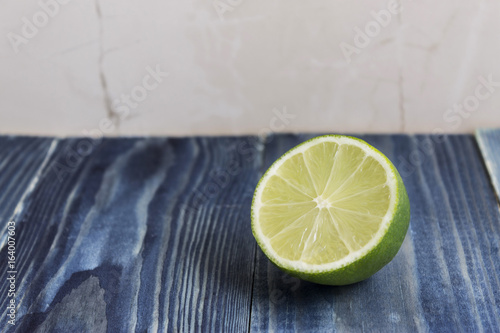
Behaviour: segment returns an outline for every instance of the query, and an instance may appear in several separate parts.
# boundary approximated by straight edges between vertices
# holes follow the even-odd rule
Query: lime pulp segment
[[[254,229],[257,238],[261,238],[262,244],[275,259],[291,269],[297,267],[310,270],[321,268],[333,268],[352,261],[369,251],[383,235],[383,230],[392,216],[394,191],[396,180],[387,159],[377,151],[359,140],[346,137],[331,136],[316,142],[306,143],[290,151],[274,164],[263,177],[257,188],[252,209]]]

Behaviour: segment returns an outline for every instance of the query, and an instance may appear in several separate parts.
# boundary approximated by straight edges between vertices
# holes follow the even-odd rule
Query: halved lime
[[[255,191],[251,209],[253,234],[262,250],[272,262],[291,275],[320,284],[337,285],[351,284],[367,278],[382,268],[396,255],[404,239],[410,221],[410,204],[403,182],[398,172],[389,159],[376,149],[360,139],[337,135],[328,135],[314,138],[294,147],[274,163],[262,177]]]

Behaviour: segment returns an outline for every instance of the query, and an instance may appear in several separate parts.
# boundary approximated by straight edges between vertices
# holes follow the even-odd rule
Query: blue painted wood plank
[[[399,254],[389,265],[366,281],[346,287],[326,287],[294,279],[276,269],[257,248],[250,229],[250,205],[255,185],[267,166],[289,148],[311,137],[307,135],[280,135],[269,137],[265,145],[256,137],[228,137],[171,139],[159,138],[111,139],[93,143],[87,139],[47,140],[42,149],[27,155],[26,161],[39,166],[30,173],[22,162],[7,173],[0,173],[0,179],[19,179],[15,169],[25,174],[29,195],[17,194],[10,207],[19,207],[16,217],[18,252],[17,301],[17,331],[99,332],[104,331],[247,331],[287,330],[292,331],[433,331],[499,331],[500,292],[499,273],[500,214],[493,191],[473,138],[469,136],[432,137],[422,136],[368,136],[364,138],[387,154],[401,171],[413,206],[410,230]],[[0,299],[3,331],[14,331],[6,322],[6,296]],[[8,284],[2,279],[0,289],[4,296]],[[7,256],[3,245],[0,255]],[[0,269],[7,270],[2,259]],[[10,186],[7,195],[16,188]]]
[[[500,233],[500,215],[495,196],[482,163],[480,154],[472,136],[448,136],[443,138],[436,136],[396,136],[368,136],[362,137],[389,157],[399,169],[408,190],[412,209],[410,228],[401,250],[393,261],[369,279],[353,285],[340,287],[321,286],[291,278],[276,268],[258,249],[252,305],[251,332],[279,331],[316,332],[336,331],[341,332],[500,332],[500,266],[499,255]],[[309,138],[309,136],[278,136],[266,147],[265,162],[266,167],[289,148]]]
[[[33,192],[33,199],[24,208],[16,220],[18,251],[17,300],[18,304],[16,330],[25,332],[37,330],[62,332],[183,331],[207,329],[213,331],[248,331],[254,262],[256,245],[251,235],[249,214],[251,200],[261,163],[262,143],[255,137],[236,138],[136,139],[108,139],[87,148],[82,139],[66,139],[58,145],[44,169],[39,182]],[[6,323],[6,296],[0,300],[4,330],[15,330]],[[0,288],[6,288],[6,281],[2,279]]]
[[[19,203],[23,203],[28,197],[31,189],[35,184],[38,179],[38,174],[54,149],[57,144],[57,140],[49,138],[23,137],[7,136],[0,136],[0,223],[3,231],[7,221],[12,219],[16,208]]]
[[[500,198],[500,129],[481,129],[476,132],[476,138],[485,162],[487,168],[490,174],[491,180],[496,190],[499,200]]]

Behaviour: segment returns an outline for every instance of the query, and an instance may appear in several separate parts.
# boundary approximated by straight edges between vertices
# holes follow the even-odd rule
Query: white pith
[[[254,232],[264,251],[283,267],[292,270],[306,271],[312,273],[316,273],[335,270],[345,266],[363,257],[379,244],[380,241],[386,233],[388,229],[396,208],[397,198],[397,181],[396,176],[391,166],[383,155],[372,147],[361,141],[349,137],[333,136],[324,136],[307,142],[291,150],[274,163],[261,180],[256,190],[252,210]],[[380,227],[371,240],[358,250],[351,252],[346,256],[339,260],[330,263],[322,264],[311,264],[298,260],[293,261],[282,257],[277,254],[272,247],[269,240],[262,232],[258,219],[258,213],[262,205],[261,198],[263,190],[269,178],[275,174],[282,164],[290,158],[296,155],[304,152],[313,146],[325,142],[332,142],[342,145],[350,145],[355,146],[363,150],[366,155],[374,158],[385,170],[387,177],[387,183],[390,193],[390,201],[388,209],[380,224]],[[329,204],[320,200],[322,198],[315,198],[318,207]]]

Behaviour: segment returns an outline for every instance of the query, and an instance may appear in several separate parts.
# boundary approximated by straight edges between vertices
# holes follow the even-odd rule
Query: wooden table
[[[360,332],[500,332],[500,215],[498,201],[500,190],[500,131],[480,131],[477,136],[443,136],[370,135],[361,137],[387,155],[399,169],[408,190],[412,209],[410,228],[403,245],[395,259],[378,273],[363,282],[343,287],[322,286],[291,278],[273,266],[258,248],[251,232],[249,211],[254,188],[261,175],[271,163],[288,149],[314,135],[274,135],[265,139],[256,137],[171,138],[127,138],[98,140],[13,137],[0,137],[0,164],[1,282],[2,331],[77,332],[235,331]],[[14,221],[16,297],[8,298],[8,241],[9,221]],[[10,299],[15,299],[16,314],[15,327],[7,323]]]

